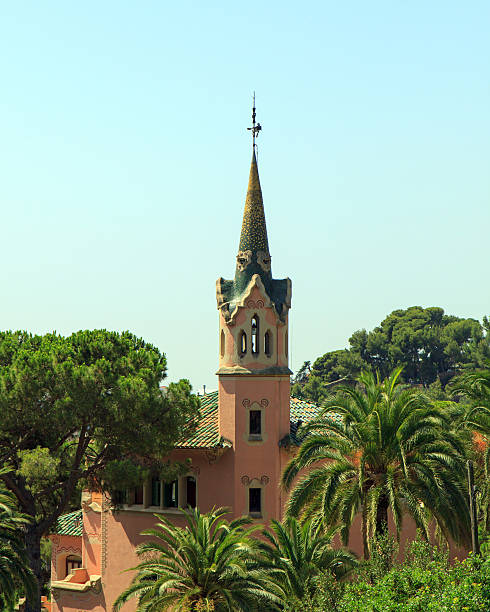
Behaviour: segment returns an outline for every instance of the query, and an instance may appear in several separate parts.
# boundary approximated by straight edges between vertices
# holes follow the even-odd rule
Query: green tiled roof
[[[211,448],[223,446],[230,446],[230,443],[219,436],[218,425],[218,391],[215,391],[200,397],[201,403],[201,414],[197,429],[193,435],[177,444],[177,448]]]
[[[82,510],[78,510],[73,512],[65,514],[59,517],[57,521],[54,533],[62,535],[77,536],[82,536],[83,525]]]
[[[292,423],[300,420],[305,423],[312,419],[317,417],[321,413],[321,408],[315,404],[303,401],[293,397],[290,397],[290,418]]]
[[[231,446],[228,441],[220,438],[218,430],[218,391],[215,391],[201,397],[201,416],[197,430],[191,437],[181,442],[176,446],[179,448],[205,448],[222,447]],[[305,423],[314,418],[320,413],[321,408],[314,404],[299,400],[295,398],[290,398],[290,434],[293,441],[296,441],[296,433],[300,425]]]

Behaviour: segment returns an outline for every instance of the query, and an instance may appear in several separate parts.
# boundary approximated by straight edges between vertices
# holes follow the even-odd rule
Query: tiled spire
[[[259,251],[269,254],[269,250],[266,225],[261,188],[256,157],[254,149],[251,165],[245,205],[239,247],[239,251],[250,251],[255,254]]]

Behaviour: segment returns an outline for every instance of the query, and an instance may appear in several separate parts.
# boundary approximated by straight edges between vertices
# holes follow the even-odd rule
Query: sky
[[[67,334],[79,329],[129,330],[155,345],[168,356],[168,382],[188,377],[196,390],[217,388],[218,332],[215,287],[217,277],[233,278],[251,155],[250,120],[252,93],[256,91],[257,117],[263,128],[258,140],[258,157],[274,278],[291,277],[293,294],[290,322],[291,369],[326,352],[345,347],[353,330],[374,328],[393,310],[414,305],[443,307],[448,314],[480,319],[490,313],[489,250],[490,202],[490,3],[485,1],[259,2],[119,1],[45,2],[0,3],[0,299],[0,328]]]

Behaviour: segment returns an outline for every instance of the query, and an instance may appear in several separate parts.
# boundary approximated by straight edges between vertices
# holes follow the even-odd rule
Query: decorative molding
[[[196,475],[196,476],[200,474],[201,470],[199,466],[191,466],[190,469],[191,472]]]
[[[211,465],[217,462],[218,460],[227,449],[227,447],[219,447],[215,448],[205,449],[205,455],[209,465]]]
[[[266,291],[265,287],[259,274],[254,274],[252,278],[243,292],[240,300],[237,300],[233,313],[226,312],[222,307],[224,307],[225,303],[220,304],[219,306],[222,310],[223,315],[227,324],[230,324],[235,318],[240,307],[245,307],[254,288],[257,287],[264,299],[264,307],[272,307],[272,302]],[[280,320],[279,315],[274,308],[277,319]]]
[[[102,507],[96,502],[88,503],[88,501],[84,500],[83,499],[81,504],[83,511],[86,513],[90,511],[96,512],[97,513],[101,513],[102,511]]]
[[[257,480],[262,486],[266,486],[270,481],[270,479],[267,475],[263,475],[259,478],[257,477],[251,478],[247,475],[243,475],[240,480],[241,480],[241,482],[244,486],[248,486],[255,480]]]
[[[271,269],[271,257],[269,253],[267,251],[259,250],[257,253],[257,262],[259,265],[265,272],[269,272]]]
[[[264,307],[264,301],[260,299],[256,301],[252,300],[248,300],[246,303],[246,307],[250,309],[263,309]]]
[[[265,398],[261,398],[260,402],[256,401],[251,401],[250,399],[246,398],[242,400],[242,406],[246,408],[250,408],[252,404],[257,404],[261,406],[262,408],[266,408],[269,404],[269,400]]]
[[[108,514],[108,509],[110,506],[110,502],[105,495],[103,505],[103,512],[101,516],[101,576],[105,575],[107,564],[107,550],[108,530],[107,526]]]
[[[96,594],[100,594],[101,590],[101,576],[97,575],[90,575],[87,581],[83,583],[68,582],[66,578],[64,580],[60,580],[52,581],[51,586],[52,590],[60,590],[76,592],[86,592],[92,590]]]
[[[252,250],[246,250],[244,251],[239,251],[236,257],[237,265],[237,271],[243,272],[248,266],[252,260]]]
[[[63,553],[80,553],[82,552],[82,548],[81,546],[76,548],[71,546],[67,547],[56,548],[56,554]]]

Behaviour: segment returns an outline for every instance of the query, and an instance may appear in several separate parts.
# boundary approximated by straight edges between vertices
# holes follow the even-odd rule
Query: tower
[[[283,452],[279,447],[279,441],[290,432],[290,370],[288,366],[288,313],[291,302],[291,282],[289,278],[278,280],[272,278],[271,265],[262,195],[255,149],[255,139],[261,127],[255,124],[255,104],[253,114],[253,150],[234,280],[217,279],[217,304],[219,312],[219,383],[218,388],[219,400],[218,417],[220,435],[233,443],[234,463],[232,505],[235,515],[247,514],[261,519],[280,518],[283,504],[278,486],[284,462]]]

